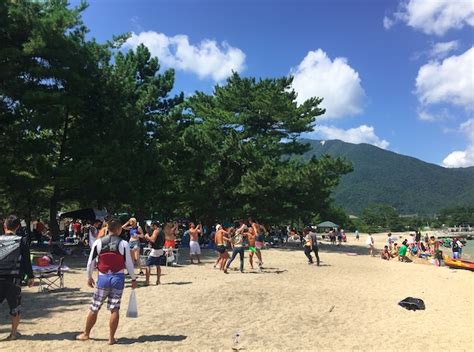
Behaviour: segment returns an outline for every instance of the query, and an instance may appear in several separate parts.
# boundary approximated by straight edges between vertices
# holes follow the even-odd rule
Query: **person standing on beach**
[[[89,339],[90,333],[96,322],[98,313],[105,299],[107,299],[107,307],[111,312],[109,327],[110,328],[108,344],[111,345],[116,342],[115,335],[119,322],[119,314],[121,299],[125,283],[125,276],[124,269],[127,268],[128,273],[132,279],[131,288],[135,289],[137,285],[129,244],[120,238],[122,227],[120,221],[116,219],[111,219],[108,224],[108,230],[109,234],[94,243],[90,253],[87,266],[88,282],[88,286],[95,289],[89,312],[86,321],[85,331],[76,337],[77,340],[84,341]],[[99,272],[96,284],[93,278],[93,272],[97,266]]]
[[[394,241],[393,242],[392,234],[389,232],[387,235],[387,245],[390,251],[392,250],[392,246]]]
[[[316,232],[311,231],[311,228],[308,228],[310,238],[311,242],[311,248],[315,256],[316,260],[317,266],[320,266],[319,249],[318,243],[317,234]]]
[[[453,238],[451,242],[451,246],[453,258],[456,259],[461,257],[460,253],[461,253],[462,244],[461,243],[458,239],[459,238]]]
[[[370,254],[373,258],[375,256],[374,251],[375,247],[374,246],[374,239],[371,233],[369,233],[366,240],[366,244],[368,245],[369,249],[369,256]]]
[[[191,264],[194,264],[193,259],[194,255],[197,259],[198,264],[201,264],[200,259],[201,249],[199,243],[199,237],[202,231],[201,225],[199,224],[196,228],[196,226],[192,221],[189,226],[189,231],[188,229],[190,240],[189,244],[190,250],[190,260]]]
[[[149,285],[150,278],[151,274],[151,267],[155,266],[157,270],[157,278],[156,285],[160,285],[161,267],[161,259],[164,254],[163,248],[165,239],[162,231],[161,231],[157,222],[153,222],[152,227],[153,231],[150,237],[147,233],[144,238],[151,243],[152,248],[149,256],[146,261],[146,278],[145,285]]]
[[[220,270],[224,271],[227,260],[229,257],[226,248],[227,243],[229,240],[228,236],[227,238],[228,233],[224,227],[220,227],[217,231],[215,237],[215,242],[217,250],[219,254],[218,263],[220,263]]]
[[[136,218],[130,218],[122,227],[123,230],[128,230],[130,234],[129,245],[131,251],[131,255],[134,265],[140,269],[140,275],[144,275],[141,268],[140,257],[140,238],[144,238],[143,230],[138,224]]]
[[[175,222],[174,224],[168,221],[165,225],[164,229],[165,241],[164,247],[166,248],[170,248],[174,249],[176,245],[176,235],[178,228],[178,224]]]
[[[240,257],[240,272],[243,273],[244,271],[244,253],[243,240],[245,235],[244,233],[244,229],[245,228],[241,227],[237,230],[231,229],[230,234],[230,238],[233,249],[232,256],[230,260],[228,262],[224,271],[224,273],[227,273],[227,270],[237,255],[238,253]]]
[[[303,231],[304,237],[304,253],[308,259],[308,264],[313,264],[313,260],[311,254],[312,250],[311,239],[308,229],[304,229]]]
[[[93,225],[89,227],[88,236],[88,242],[89,248],[92,248],[93,244],[97,238],[102,223],[101,220],[96,219]]]
[[[262,269],[262,264],[259,255],[255,246],[256,238],[257,236],[254,228],[253,227],[249,227],[247,236],[249,247],[249,262],[252,269],[254,269],[253,262],[253,255],[256,254],[259,260],[258,264],[260,272]]]
[[[262,226],[251,218],[249,218],[249,222],[251,227],[253,228],[255,235],[255,246],[257,258],[259,259],[259,267],[261,271],[263,264],[263,263],[261,251],[264,245],[264,235]]]
[[[20,321],[21,309],[21,281],[26,275],[28,278],[28,287],[33,287],[34,277],[31,262],[30,253],[26,237],[21,237],[16,235],[21,223],[20,219],[14,215],[9,215],[4,223],[4,234],[0,236],[0,246],[3,250],[0,254],[0,304],[7,299],[11,321],[11,330],[9,335],[5,340],[17,340],[21,335],[17,332]]]

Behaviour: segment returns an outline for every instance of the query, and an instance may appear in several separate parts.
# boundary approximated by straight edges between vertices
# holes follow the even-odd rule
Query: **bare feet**
[[[144,285],[147,286],[149,286],[149,281],[145,281]]]
[[[118,341],[114,338],[110,339],[109,338],[108,345],[112,345],[116,343]]]
[[[162,283],[159,281],[160,280],[156,281],[156,285],[160,285]]]
[[[89,335],[84,334],[86,333],[81,333],[81,334],[76,336],[76,340],[83,341],[85,341],[89,339]]]

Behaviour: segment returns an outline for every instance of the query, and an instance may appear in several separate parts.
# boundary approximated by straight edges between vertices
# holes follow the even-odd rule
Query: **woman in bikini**
[[[131,218],[121,227],[125,230],[128,230],[130,234],[129,244],[131,252],[131,255],[134,266],[139,268],[141,276],[143,272],[141,268],[140,261],[140,238],[144,238],[144,234],[142,229],[137,223],[136,218]]]

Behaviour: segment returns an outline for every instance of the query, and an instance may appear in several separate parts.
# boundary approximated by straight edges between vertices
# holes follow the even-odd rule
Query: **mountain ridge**
[[[334,157],[344,157],[353,164],[354,171],[342,177],[341,182],[334,192],[335,202],[351,214],[360,214],[364,208],[371,204],[377,203],[388,204],[394,207],[401,214],[411,214],[416,213],[426,215],[436,214],[441,209],[458,205],[474,205],[474,167],[458,168],[447,168],[412,157],[385,150],[367,143],[357,144],[349,143],[338,140],[329,140],[325,141],[304,139],[301,142],[310,144],[311,150],[304,154],[304,158],[318,157],[324,154],[328,154]]]

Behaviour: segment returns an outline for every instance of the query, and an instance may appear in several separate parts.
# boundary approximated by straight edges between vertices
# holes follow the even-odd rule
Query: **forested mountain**
[[[474,167],[464,168],[446,168],[411,157],[402,155],[367,144],[354,144],[333,140],[323,142],[315,140],[303,140],[312,146],[311,151],[305,154],[306,158],[328,154],[335,157],[343,157],[352,162],[354,171],[342,177],[341,183],[337,188],[334,195],[337,204],[341,205],[346,211],[352,214],[358,214],[370,204],[377,203],[388,204],[394,207],[401,214],[434,214],[443,208],[461,205],[474,205]]]

